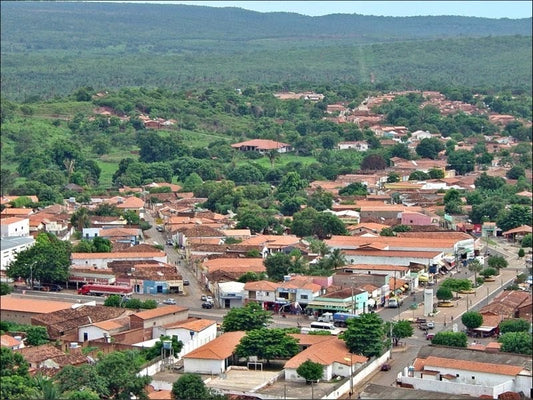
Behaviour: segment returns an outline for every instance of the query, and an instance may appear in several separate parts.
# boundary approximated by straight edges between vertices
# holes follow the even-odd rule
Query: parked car
[[[169,298],[165,300],[164,299],[163,304],[173,305],[176,305],[176,303],[175,299],[171,298]]]
[[[209,302],[206,302],[202,303],[202,308],[207,309],[211,309],[213,307],[213,303]]]
[[[214,303],[213,302],[213,300],[212,296],[206,296],[206,302]]]
[[[169,239],[169,240],[166,241],[166,243],[168,246],[172,246],[174,245],[173,241]]]
[[[434,322],[427,322],[426,324],[428,329],[433,329],[435,327]]]
[[[157,226],[156,229],[158,232],[163,232],[163,227],[161,226]]]
[[[186,286],[190,285],[190,284],[189,280],[184,279],[183,281],[183,285]]]
[[[48,291],[50,290],[49,287],[37,284],[35,285],[33,285],[33,290],[44,291]]]
[[[391,369],[391,365],[387,363],[385,363],[381,365],[381,371],[389,371]]]
[[[426,340],[432,340],[434,338],[435,334],[433,333],[427,333],[426,336]]]
[[[62,290],[62,288],[61,286],[57,284],[53,284],[43,283],[42,286],[43,286],[44,290],[48,291],[58,292]],[[39,289],[42,290],[43,290],[43,289]]]
[[[201,296],[201,300],[204,301],[208,300],[207,299],[207,295],[203,294]]]

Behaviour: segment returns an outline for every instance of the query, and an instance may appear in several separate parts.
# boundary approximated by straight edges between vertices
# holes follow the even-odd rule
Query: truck
[[[358,318],[357,314],[342,312],[338,312],[333,314],[333,322],[335,326],[340,327],[344,327],[347,325],[347,321],[350,319],[354,318]]]
[[[130,286],[108,285],[90,284],[86,284],[78,290],[78,294],[98,296],[105,295],[111,295],[116,294],[122,296],[128,296],[133,294],[133,288]]]

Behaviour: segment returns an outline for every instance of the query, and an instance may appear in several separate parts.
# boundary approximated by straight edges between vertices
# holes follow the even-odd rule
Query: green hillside
[[[417,87],[453,84],[469,87],[531,91],[531,19],[510,20],[461,17],[417,17],[401,18],[352,15],[334,15],[311,17],[288,13],[260,13],[234,8],[215,8],[177,5],[39,2],[1,2],[2,95],[20,101],[37,96],[48,98],[69,93],[82,86],[91,86],[97,89],[128,86],[163,87],[174,89],[204,87],[225,83],[235,85],[311,82],[316,83],[346,82],[381,88],[389,86]]]

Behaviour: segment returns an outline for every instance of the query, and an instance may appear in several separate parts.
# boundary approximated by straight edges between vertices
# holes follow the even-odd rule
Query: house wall
[[[346,261],[350,264],[362,264],[381,265],[386,264],[390,265],[409,266],[411,262],[415,262],[424,265],[428,265],[435,264],[442,259],[442,254],[433,258],[397,257],[386,257],[377,255],[373,256],[363,255],[345,255]]]
[[[402,213],[401,222],[401,224],[406,225],[412,225],[421,226],[432,225],[432,218],[429,216],[423,214],[413,213]]]
[[[285,380],[296,382],[304,382],[305,378],[301,377],[296,371],[296,368],[287,368],[289,369],[285,369]],[[327,381],[331,380],[334,372],[333,371],[333,366],[331,365],[325,365],[327,366],[323,366],[323,374],[321,380],[325,380]]]
[[[29,224],[29,219],[25,217],[25,219],[7,224],[2,224],[0,227],[0,233],[1,237],[24,237],[29,236],[30,231]]]
[[[175,312],[171,314],[161,316],[149,319],[144,320],[135,315],[130,315],[130,323],[131,329],[140,328],[148,329],[168,324],[186,320],[188,317],[188,309],[180,312]]]
[[[196,348],[208,343],[216,338],[217,332],[216,328],[216,324],[212,324],[212,325],[198,332],[194,332],[193,338],[191,340],[190,330],[183,328],[173,328],[155,327],[153,331],[153,337],[156,338],[162,335],[173,336],[177,336],[180,341],[185,345],[189,345],[191,343],[195,343]]]
[[[85,239],[93,239],[98,236],[101,228],[83,228],[82,233],[82,238]]]
[[[85,326],[79,327],[78,332],[78,342],[84,342],[84,333],[87,333],[87,340],[93,340],[101,338],[105,337],[104,336],[104,332],[107,332],[102,329],[91,325],[87,326]]]
[[[34,312],[16,311],[4,310],[0,310],[0,320],[5,321],[9,321],[18,323],[22,324],[31,325],[31,318],[40,314],[38,311]]]
[[[108,263],[112,261],[138,261],[146,259],[140,256],[136,253],[132,253],[132,257],[121,257],[117,259],[107,257],[105,258],[98,257],[98,255],[103,253],[94,253],[95,254],[94,258],[72,259],[72,264],[80,266],[92,267],[101,268],[107,268]],[[167,255],[159,257],[151,257],[147,259],[152,260],[159,261],[157,262],[167,263]],[[110,254],[109,252],[105,254]]]
[[[467,394],[474,397],[479,397],[483,395],[490,396],[496,399],[500,393],[508,391],[514,391],[514,386],[511,377],[507,377],[507,381],[494,385],[489,382],[485,384],[480,383],[476,384],[471,384],[459,383],[445,380],[441,381],[434,379],[424,379],[413,377],[401,376],[401,382],[413,385],[415,390],[427,390],[444,393],[457,394]]]
[[[223,373],[225,370],[225,360],[216,360],[202,359],[188,358],[184,358],[184,372],[187,373],[210,374],[217,375]]]
[[[35,240],[34,240],[29,237],[23,240],[28,240],[28,243],[21,244],[17,245],[14,245],[10,247],[6,246],[2,249],[1,253],[0,270],[6,270],[7,266],[16,259],[18,253],[22,251],[27,250],[35,244]],[[8,239],[4,239],[3,244],[7,243]]]

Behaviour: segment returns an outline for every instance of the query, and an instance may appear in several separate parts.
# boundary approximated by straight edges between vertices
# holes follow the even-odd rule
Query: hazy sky
[[[275,11],[290,12],[311,16],[317,16],[337,13],[370,15],[395,16],[442,15],[455,15],[494,18],[528,18],[532,16],[532,1],[438,1],[425,0],[427,1],[167,1],[163,1],[159,3],[175,3],[216,7],[237,7],[262,12],[271,12]]]

